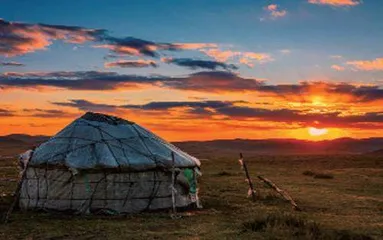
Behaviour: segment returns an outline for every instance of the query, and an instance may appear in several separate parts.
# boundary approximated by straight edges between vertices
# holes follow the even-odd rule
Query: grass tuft
[[[353,240],[372,240],[373,238],[369,236],[345,230],[326,229],[316,222],[307,220],[303,218],[292,214],[282,213],[272,213],[267,215],[260,215],[249,221],[243,222],[243,232],[258,232],[276,239],[280,236],[287,239],[306,239],[321,240],[330,239]]]

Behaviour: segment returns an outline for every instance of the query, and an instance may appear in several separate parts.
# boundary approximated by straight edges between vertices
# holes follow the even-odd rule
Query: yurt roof
[[[89,112],[71,123],[49,140],[38,147],[35,151],[29,164],[30,166],[53,165],[58,165],[80,169],[119,168],[139,171],[158,168],[170,168],[172,165],[172,159],[171,154],[174,153],[175,159],[175,166],[182,168],[200,166],[199,160],[183,151],[144,128],[133,122],[120,118],[108,115],[97,113]]]

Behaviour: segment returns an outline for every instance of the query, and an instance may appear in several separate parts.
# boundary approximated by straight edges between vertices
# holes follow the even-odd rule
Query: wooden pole
[[[5,225],[8,221],[10,216],[13,211],[14,208],[19,201],[20,194],[23,182],[26,177],[28,167],[34,153],[34,151],[32,151],[24,170],[22,174],[22,176],[14,193],[14,197],[13,201],[4,217],[3,222]]]
[[[176,195],[175,182],[175,157],[174,152],[171,153],[172,161],[172,181],[171,185],[172,197],[172,216],[170,216],[174,219],[177,218],[176,202],[176,198],[175,193]]]
[[[258,176],[258,178],[276,191],[286,200],[289,201],[292,206],[294,210],[301,211],[301,210],[296,203],[289,194],[285,191],[281,189],[271,181],[268,179],[261,176]]]
[[[248,181],[249,186],[249,190],[250,194],[249,195],[251,194],[253,202],[254,201],[256,201],[256,197],[252,182],[249,174],[245,160],[244,161],[242,153],[240,153],[240,157],[239,161],[243,168],[245,172],[246,178],[247,183]]]

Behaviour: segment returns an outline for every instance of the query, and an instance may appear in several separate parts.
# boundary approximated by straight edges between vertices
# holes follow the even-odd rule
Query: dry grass
[[[333,179],[334,177],[334,175],[329,173],[319,173],[309,170],[307,170],[303,172],[303,175],[308,176],[310,176],[314,178],[323,179]]]
[[[141,214],[115,217],[105,216],[66,216],[44,213],[29,213],[14,212],[8,225],[0,225],[0,239],[181,239],[347,239],[382,239],[383,212],[383,188],[383,161],[377,157],[349,156],[259,156],[245,157],[259,197],[254,203],[247,196],[247,182],[237,160],[237,153],[233,152],[232,156],[209,155],[209,161],[204,161],[202,169],[204,174],[201,180],[201,197],[204,209],[200,211],[182,212],[182,219],[172,220],[167,212]],[[282,200],[279,196],[256,179],[257,175],[265,176],[290,193],[304,211],[293,212],[289,204]],[[17,178],[16,165],[8,161],[0,161],[0,177]],[[302,175],[306,169],[315,169],[315,173],[325,173],[337,176],[330,181]],[[0,182],[0,193],[11,193],[17,184],[8,182]],[[11,196],[0,198],[0,207],[3,212],[11,201]]]

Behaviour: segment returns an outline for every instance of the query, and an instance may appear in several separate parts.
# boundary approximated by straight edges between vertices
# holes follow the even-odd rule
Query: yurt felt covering
[[[167,208],[172,207],[172,185],[176,189],[176,206],[181,207],[189,206],[194,198],[189,195],[195,194],[196,176],[196,170],[200,165],[199,160],[191,156],[147,130],[132,122],[112,116],[94,113],[88,113],[73,122],[52,138],[38,147],[29,162],[23,182],[19,201],[21,209],[37,209],[67,211],[82,213],[105,211],[116,213],[128,213]],[[172,184],[171,167],[177,168],[176,181]],[[172,152],[174,156],[174,165],[172,159]]]

